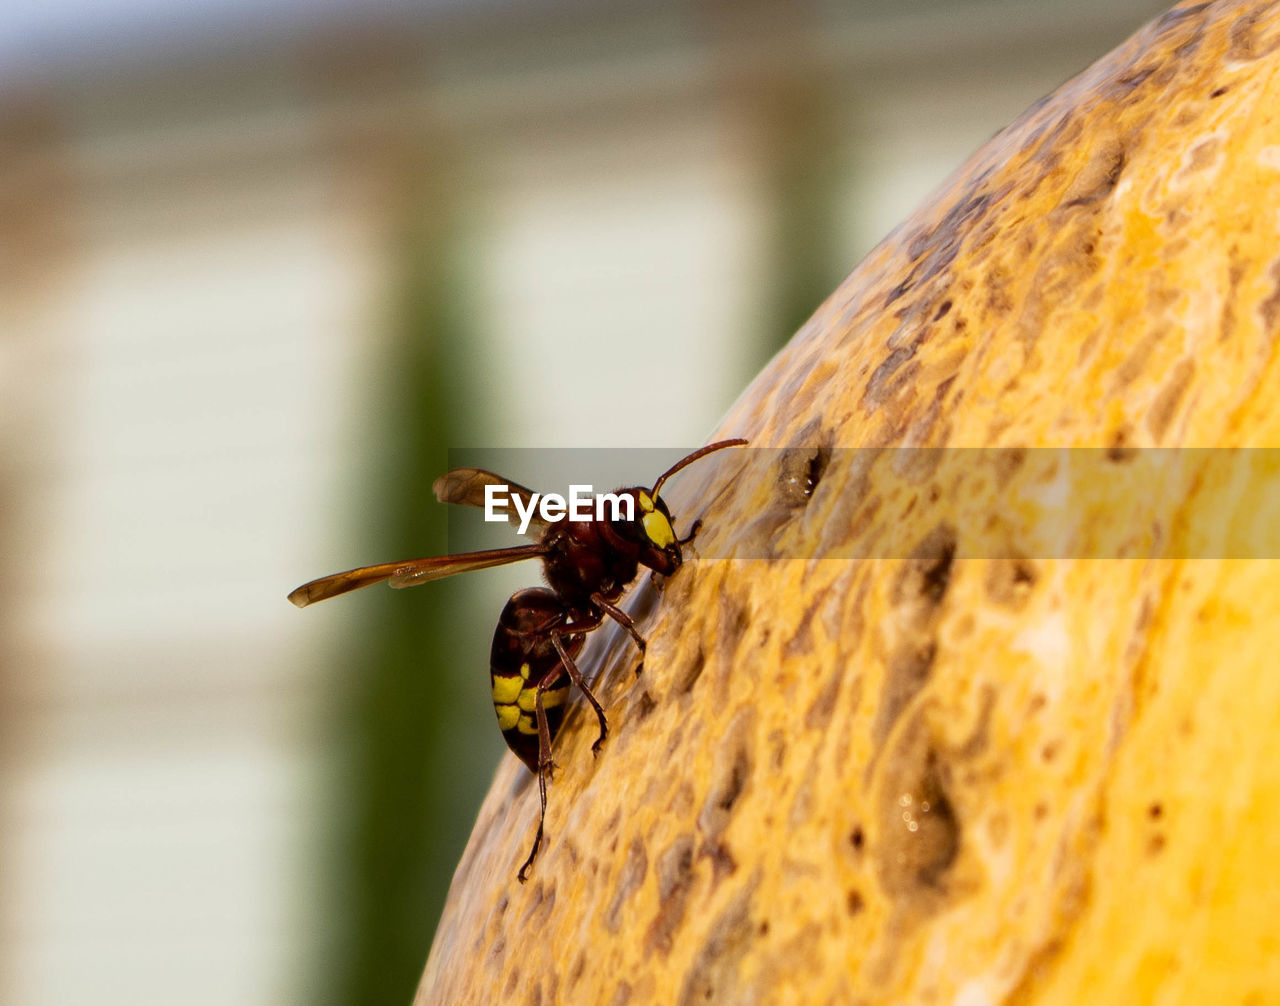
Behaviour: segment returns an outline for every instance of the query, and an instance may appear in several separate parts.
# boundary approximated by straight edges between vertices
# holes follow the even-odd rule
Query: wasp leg
[[[606,601],[598,593],[591,596],[591,601],[622,626],[631,636],[640,651],[641,659],[635,670],[635,676],[639,676],[643,669],[643,663],[646,652],[647,642],[639,633],[634,622],[629,615],[614,605]]]
[[[539,683],[535,692],[535,716],[538,732],[539,743],[538,776],[540,802],[540,815],[538,827],[530,854],[518,872],[518,879],[523,885],[527,880],[529,871],[539,850],[544,832],[546,805],[546,783],[555,765],[551,758],[551,736],[544,703],[544,692],[559,679],[558,673],[545,676]],[[563,660],[567,658],[567,654],[563,652],[558,637],[553,635],[552,639]]]
[[[546,770],[549,764],[549,752],[544,746],[540,731],[540,760],[539,769],[537,774],[538,778],[540,801],[540,815],[538,827],[530,853],[518,872],[517,879],[522,885],[528,881],[528,873],[537,855],[543,838],[546,807]],[[538,708],[539,727],[546,724],[539,697]]]
[[[694,523],[687,537],[681,539],[677,539],[677,544],[682,547],[692,542],[702,528],[702,521],[698,518]]]
[[[603,710],[577,666],[561,641],[560,634],[552,634],[551,640],[572,682],[583,694],[596,713],[600,729],[599,735],[592,747],[593,755],[597,755],[608,734],[608,723]]]
[[[630,634],[640,651],[642,660],[645,654],[647,643],[643,636],[638,631],[632,618],[626,613],[614,605],[605,600],[598,593],[591,596],[592,602],[617,622]]]

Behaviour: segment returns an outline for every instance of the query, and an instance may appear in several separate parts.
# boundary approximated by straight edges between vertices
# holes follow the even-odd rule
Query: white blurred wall
[[[72,236],[41,304],[28,305],[41,334],[20,372],[24,410],[45,436],[8,444],[6,462],[23,474],[14,489],[22,512],[5,565],[27,578],[3,612],[13,664],[6,670],[1,1001],[9,1003],[276,1002],[287,993],[304,940],[300,893],[315,795],[314,754],[306,749],[305,727],[314,710],[318,643],[335,630],[319,620],[305,627],[283,597],[302,569],[320,568],[331,517],[323,503],[339,497],[362,338],[375,324],[376,271],[364,222],[341,211],[335,171],[309,151],[294,113],[241,108],[230,122],[191,120],[151,129],[104,128],[93,112],[110,102],[88,93],[65,122],[60,148],[71,176]]]

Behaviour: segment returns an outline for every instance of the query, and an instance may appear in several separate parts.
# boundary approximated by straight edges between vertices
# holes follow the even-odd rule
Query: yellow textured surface
[[[615,732],[593,761],[594,718],[577,703],[558,742],[545,848],[526,887],[514,880],[536,824],[537,787],[513,757],[500,770],[457,874],[418,996],[419,1003],[1181,1003],[1280,1003],[1280,562],[1264,560],[965,558],[964,522],[946,510],[962,476],[942,464],[881,493],[849,452],[833,452],[810,499],[789,482],[828,446],[1280,446],[1280,4],[1243,2],[1177,7],[1032,110],[980,151],[938,196],[870,255],[746,392],[717,433],[788,451],[731,451],[688,471],[665,495],[682,524],[703,517],[697,552],[781,558],[691,561],[659,591],[644,585],[631,603],[651,644],[642,677],[633,678],[634,651],[620,633],[601,630],[584,655]],[[1210,511],[1222,536],[1258,520],[1258,500],[1206,475],[1175,509]],[[984,490],[994,526],[1033,519],[1039,473],[1030,465],[1005,471]],[[855,555],[886,533],[917,543],[917,558],[813,561],[788,557]],[[1151,533],[1173,541],[1200,533],[1166,521]]]

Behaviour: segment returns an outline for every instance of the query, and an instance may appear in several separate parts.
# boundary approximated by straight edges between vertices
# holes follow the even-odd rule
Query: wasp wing
[[[383,581],[389,581],[391,586],[398,588],[414,586],[460,573],[494,567],[545,555],[546,548],[537,543],[523,546],[387,563],[364,567],[325,576],[302,585],[287,596],[295,606],[301,607]]]
[[[390,580],[391,586],[397,588],[410,587],[463,572],[484,569],[546,555],[549,550],[543,544],[533,543],[529,545],[467,553],[433,559],[417,560],[401,568]]]
[[[519,528],[521,520],[512,501],[519,498],[521,509],[530,514],[525,533],[536,538],[549,524],[535,511],[536,496],[534,492],[495,473],[478,468],[460,468],[449,471],[435,480],[433,487],[437,499],[441,502],[482,508],[486,507],[486,489],[490,486],[502,486],[506,491],[506,499],[495,500],[494,510],[504,516],[513,527]]]

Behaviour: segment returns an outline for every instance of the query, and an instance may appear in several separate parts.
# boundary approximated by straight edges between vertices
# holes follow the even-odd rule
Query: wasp
[[[642,567],[666,578],[682,565],[683,549],[697,534],[702,522],[695,522],[686,538],[677,537],[671,512],[659,493],[664,483],[683,468],[714,452],[748,443],[740,438],[715,442],[682,458],[658,478],[652,487],[620,487],[613,496],[630,498],[631,505],[579,521],[565,515],[553,520],[535,512],[536,493],[491,472],[474,468],[455,469],[439,477],[432,487],[439,502],[485,508],[491,487],[502,487],[536,541],[521,546],[378,564],[321,577],[297,588],[287,596],[298,608],[383,581],[397,588],[415,586],[459,573],[504,565],[528,559],[541,559],[547,586],[526,588],[513,594],[503,609],[494,634],[490,659],[492,697],[499,726],[509,748],[539,780],[540,819],[531,851],[517,874],[524,884],[543,840],[549,778],[555,769],[550,750],[561,725],[572,686],[578,688],[594,712],[600,731],[591,749],[597,755],[608,734],[608,719],[576,663],[588,634],[610,617],[628,633],[643,657],[647,643],[628,614],[616,604]]]

